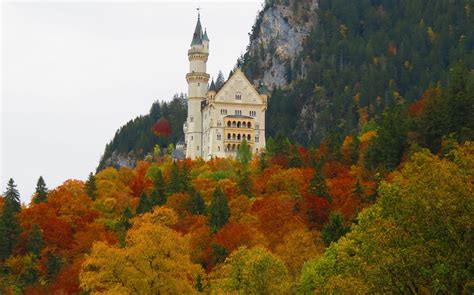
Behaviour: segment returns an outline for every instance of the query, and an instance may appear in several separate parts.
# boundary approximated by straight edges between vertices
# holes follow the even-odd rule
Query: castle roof
[[[216,92],[216,86],[213,78],[212,81],[208,91],[212,91]]]
[[[202,38],[203,41],[209,41],[209,39],[207,33],[207,29],[205,29],[204,34]]]
[[[200,20],[200,14],[198,14],[198,18],[197,22],[193,36],[192,43],[191,41],[191,46],[196,45],[201,45],[202,43],[203,35],[202,28]]]

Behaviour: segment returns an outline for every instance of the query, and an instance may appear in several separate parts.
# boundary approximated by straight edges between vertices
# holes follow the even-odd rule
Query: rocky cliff
[[[318,7],[318,0],[300,1],[273,1],[267,0],[262,11],[260,12],[255,24],[250,35],[250,43],[246,53],[242,60],[245,66],[246,73],[253,82],[257,85],[264,84],[270,89],[286,87],[295,75],[301,75],[304,71],[303,64],[296,64],[296,58],[303,49],[303,45],[316,21],[316,11]]]

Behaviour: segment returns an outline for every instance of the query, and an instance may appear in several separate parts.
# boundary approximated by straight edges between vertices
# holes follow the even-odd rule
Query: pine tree
[[[34,224],[28,236],[26,247],[27,251],[28,251],[34,254],[38,257],[39,257],[40,253],[43,248],[44,244],[42,232],[40,227],[36,224]]]
[[[48,190],[46,186],[45,182],[42,176],[40,176],[37,183],[36,190],[36,195],[34,199],[34,202],[37,203],[46,202],[47,200]]]
[[[193,189],[191,193],[191,195],[188,202],[188,209],[191,214],[196,215],[206,215],[207,213],[207,209],[204,200],[199,192]]]
[[[323,240],[328,247],[332,242],[335,242],[339,240],[339,238],[346,234],[349,230],[349,227],[345,226],[343,221],[343,217],[340,213],[336,212],[337,213],[331,213],[329,220],[329,223],[324,226],[321,232]]]
[[[140,197],[139,203],[136,209],[136,213],[137,215],[145,213],[150,211],[151,210],[151,206],[150,201],[146,193],[144,192],[143,192]]]
[[[62,262],[60,256],[54,254],[50,251],[49,250],[46,254],[46,260],[45,264],[46,270],[46,277],[48,281],[51,281],[55,274],[60,270]]]
[[[19,222],[17,216],[21,209],[20,200],[20,196],[13,179],[10,179],[7,186],[7,189],[4,195],[4,202],[3,211],[1,216],[2,222],[0,222],[0,232],[1,236],[0,240],[2,240],[0,243],[0,260],[6,259],[11,253],[18,241],[21,230]]]
[[[252,154],[250,146],[247,142],[245,138],[241,143],[240,147],[237,152],[237,157],[236,155],[237,160],[241,165],[243,167],[248,167],[248,165],[249,163],[252,158]]]
[[[249,163],[252,158],[252,154],[250,146],[245,139],[244,139],[237,153],[237,160],[240,164],[240,168],[237,173],[238,179],[238,184],[240,193],[250,197],[252,196],[252,183],[250,178]]]
[[[230,216],[230,210],[228,204],[227,198],[219,186],[214,191],[209,209],[209,224],[213,233],[217,232],[221,228],[227,223]]]
[[[180,169],[181,190],[183,192],[189,192],[191,188],[191,181],[188,168],[183,162],[182,169]]]
[[[364,196],[364,188],[361,183],[359,179],[357,179],[357,181],[355,185],[354,186],[354,190],[353,188],[352,192],[359,200],[362,200]]]
[[[165,204],[167,200],[166,193],[166,186],[161,170],[159,170],[156,177],[154,184],[154,189],[151,196],[151,205],[152,207],[157,206],[161,206]]]
[[[316,167],[312,179],[310,180],[310,184],[308,188],[308,193],[309,193],[318,197],[324,198],[328,200],[330,202],[332,202],[332,198],[328,192],[327,189],[326,182],[323,176],[322,175],[319,167]]]
[[[215,83],[217,91],[218,91],[222,88],[225,83],[225,81],[222,71],[219,71],[217,78]]]
[[[85,186],[87,195],[94,201],[96,200],[97,196],[97,192],[96,179],[93,173],[91,172],[89,175],[88,179],[86,182]]]
[[[172,165],[170,173],[170,181],[168,186],[168,190],[169,194],[177,193],[182,191],[182,183],[181,179],[180,170],[177,164],[174,162]]]
[[[258,170],[261,174],[266,168],[270,167],[269,166],[267,159],[266,153],[261,153],[259,157],[258,166]]]

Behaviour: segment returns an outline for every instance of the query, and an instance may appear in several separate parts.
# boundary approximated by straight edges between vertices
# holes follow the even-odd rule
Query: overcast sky
[[[132,118],[147,113],[155,100],[169,100],[175,93],[187,91],[185,76],[188,69],[187,51],[190,44],[197,17],[196,6],[202,6],[201,18],[203,27],[207,28],[210,41],[210,55],[208,63],[208,72],[215,77],[220,69],[227,75],[248,44],[248,35],[263,1],[228,2],[220,0],[213,2],[198,1],[186,2],[2,2],[1,21],[1,86],[0,189],[3,194],[8,178],[13,178],[17,184],[21,194],[22,201],[28,203],[40,174],[44,177],[49,188],[53,188],[70,178],[85,180],[89,172],[94,171],[105,148],[117,129]]]

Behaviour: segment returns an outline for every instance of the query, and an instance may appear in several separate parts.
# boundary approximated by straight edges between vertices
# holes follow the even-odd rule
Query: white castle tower
[[[209,51],[209,40],[206,32],[203,33],[200,19],[200,15],[198,12],[198,19],[191,44],[191,48],[188,51],[188,57],[190,64],[189,73],[185,76],[188,84],[188,114],[187,121],[184,127],[185,139],[187,145],[186,150],[186,156],[193,159],[202,155],[202,126],[201,105],[206,99],[208,88],[209,74],[206,73],[206,63],[208,59]]]
[[[202,30],[199,12],[198,19],[191,43],[191,47],[188,51],[188,59],[190,63],[189,73],[185,74],[188,85],[188,115],[183,127],[186,145],[186,157],[193,159],[200,157],[207,160],[217,157],[223,158],[228,157],[235,157],[242,143],[246,141],[255,155],[265,150],[265,114],[267,107],[267,95],[263,86],[257,90],[249,81],[241,70],[237,68],[226,82],[222,85],[217,85],[213,82],[208,86],[210,76],[206,72],[206,65],[209,54],[209,39],[206,32]]]

